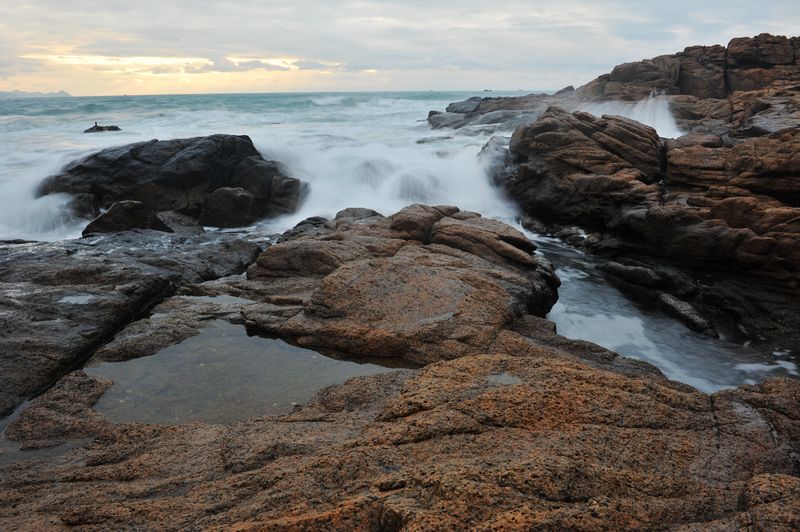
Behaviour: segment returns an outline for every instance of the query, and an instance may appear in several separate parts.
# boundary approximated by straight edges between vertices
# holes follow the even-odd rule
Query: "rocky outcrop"
[[[0,416],[6,415],[17,405],[45,388],[72,366],[85,360],[98,346],[107,341],[119,330],[182,285],[238,273],[253,261],[260,250],[257,245],[223,235],[187,235],[151,231],[129,232],[51,243],[3,244],[0,248],[0,411]]]
[[[773,133],[800,124],[800,37],[787,37],[762,34],[752,38],[738,38],[731,40],[728,46],[692,46],[679,53],[618,65],[610,72],[577,89],[566,88],[551,95],[533,94],[519,97],[491,98],[476,97],[449,105],[446,113],[432,112],[428,119],[433,128],[474,126],[512,129],[520,125],[530,125],[549,107],[555,105],[570,111],[585,109],[604,102],[615,101],[639,102],[655,93],[666,94],[679,128],[684,132],[708,133],[720,136],[748,137]]]
[[[413,205],[387,218],[372,212],[344,211],[334,220],[309,224],[286,240],[268,248],[248,270],[248,280],[291,287],[293,292],[271,296],[272,301],[292,301],[296,309],[288,316],[284,309],[267,306],[244,311],[249,326],[318,349],[373,356],[399,357],[421,364],[483,351],[503,328],[529,313],[544,316],[556,300],[557,280],[550,265],[530,254],[536,247],[522,234],[504,224],[453,208]]]
[[[392,353],[428,363],[424,368],[356,378],[321,391],[310,403],[287,415],[257,418],[227,425],[111,423],[91,408],[109,382],[77,370],[63,378],[10,424],[7,433],[27,448],[63,441],[70,443],[38,459],[0,465],[0,527],[18,530],[71,526],[92,530],[134,528],[405,530],[442,529],[620,529],[732,527],[797,528],[800,509],[797,454],[800,450],[800,381],[777,379],[708,396],[665,378],[651,365],[626,359],[593,344],[559,337],[550,322],[527,313],[545,311],[553,296],[548,265],[531,255],[532,244],[510,227],[449,207],[413,206],[387,218],[365,209],[342,211],[334,220],[312,219],[288,232],[252,266],[246,279],[233,277],[186,287],[190,293],[247,296],[240,308],[245,321],[299,342],[380,356]],[[170,341],[169,334],[192,315],[206,315],[211,309],[192,309],[193,303],[167,301],[158,307],[159,318],[137,321],[97,354],[103,361],[146,354]]]
[[[717,136],[695,134],[662,143],[653,129],[623,118],[570,113],[553,107],[531,126],[518,128],[511,139],[509,168],[498,173],[497,179],[530,215],[546,222],[575,224],[603,236],[592,241],[595,249],[622,257],[651,256],[682,266],[762,279],[765,302],[739,305],[736,312],[749,313],[742,309],[772,308],[771,318],[781,325],[761,330],[763,316],[746,318],[742,314],[735,318],[755,324],[746,328],[752,336],[792,335],[798,321],[788,316],[789,301],[796,296],[800,277],[800,221],[797,155],[800,149],[800,137],[795,129],[731,144]],[[697,292],[679,295],[698,301],[713,313],[730,303],[730,294],[699,297]],[[679,303],[648,291],[670,311],[683,308]],[[709,329],[690,312],[683,312],[693,329]],[[783,290],[785,297],[774,297]]]
[[[67,166],[59,174],[49,177],[40,187],[39,194],[62,192],[75,195],[73,207],[77,214],[85,217],[98,215],[98,209],[110,207],[114,202],[126,200],[139,201],[153,211],[176,211],[220,226],[245,225],[262,218],[295,212],[308,186],[297,179],[286,176],[275,162],[264,160],[247,136],[213,135],[206,137],[160,141],[155,140],[106,149]],[[224,192],[214,195],[218,189],[240,189],[251,201],[230,201],[230,193]],[[221,213],[219,209],[226,206],[236,206],[237,212]]]
[[[613,99],[638,100],[645,98],[653,91],[691,96],[702,99],[723,99],[737,91],[749,91],[765,89],[782,89],[795,86],[800,83],[800,37],[789,38],[767,34],[762,34],[752,38],[735,38],[726,46],[692,46],[679,53],[616,66],[611,72],[578,89],[578,93],[584,97]]]
[[[692,528],[750,526],[788,530],[798,526],[800,487],[796,474],[798,383],[782,379],[709,397],[653,377],[630,377],[591,367],[512,335],[504,339],[513,356],[501,350],[432,365],[415,374],[405,372],[358,378],[321,392],[311,404],[293,414],[226,425],[103,425],[89,418],[80,421],[82,430],[95,427],[95,442],[59,458],[3,467],[0,477],[0,521],[6,529],[29,530],[65,525],[93,529],[146,528],[179,529],[188,525],[211,529],[289,529],[386,530],[448,528],[501,529],[610,529],[680,527]],[[47,398],[35,416],[45,417],[59,405]],[[86,383],[87,399],[70,399],[83,406],[99,383]],[[73,389],[81,379],[63,385]]]

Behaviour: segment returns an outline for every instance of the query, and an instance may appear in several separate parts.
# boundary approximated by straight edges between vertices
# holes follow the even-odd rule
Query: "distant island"
[[[46,93],[40,92],[30,92],[15,90],[11,91],[0,91],[0,99],[11,99],[34,98],[70,97],[71,95],[65,91],[50,92]]]

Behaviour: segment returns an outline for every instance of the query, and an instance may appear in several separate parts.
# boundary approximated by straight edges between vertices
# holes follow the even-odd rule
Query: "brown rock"
[[[653,374],[626,376],[573,358],[580,348],[547,349],[506,331],[504,345],[512,348],[435,364],[418,371],[358,378],[321,392],[313,403],[288,416],[250,420],[227,426],[194,424],[181,426],[113,425],[104,427],[93,444],[73,451],[56,464],[47,460],[0,467],[0,497],[7,503],[0,512],[2,527],[24,530],[64,524],[93,529],[140,527],[226,529],[281,529],[410,530],[442,527],[482,529],[604,529],[720,526],[751,522],[791,529],[797,523],[798,493],[796,470],[800,386],[796,381],[777,380],[707,396]]]
[[[578,224],[585,229],[607,233],[605,238],[593,244],[595,248],[608,253],[655,257],[729,278],[738,276],[765,280],[760,289],[748,291],[749,303],[732,294],[718,280],[693,295],[671,292],[671,296],[702,310],[705,318],[730,314],[737,327],[762,337],[792,335],[797,321],[788,314],[791,299],[797,297],[800,267],[800,198],[797,178],[800,143],[797,129],[785,130],[771,135],[730,143],[715,135],[696,133],[667,142],[663,146],[650,128],[614,117],[595,118],[585,113],[568,113],[553,108],[532,126],[519,128],[512,138],[507,168],[494,177],[528,213],[549,224]],[[711,330],[691,312],[680,313],[694,329]],[[661,173],[661,161],[665,160],[665,173]],[[742,320],[758,326],[742,326]]]
[[[336,217],[335,228],[298,236],[269,248],[248,271],[248,278],[254,282],[274,278],[308,278],[316,284],[311,295],[291,300],[302,302],[302,309],[289,319],[276,319],[271,306],[245,310],[245,316],[250,325],[293,340],[302,345],[354,354],[405,358],[414,362],[425,362],[453,358],[485,349],[505,325],[530,312],[543,316],[555,301],[556,279],[549,265],[530,253],[536,248],[525,236],[504,224],[476,216],[466,216],[455,208],[413,205],[387,218],[371,216],[354,225],[348,217]]]

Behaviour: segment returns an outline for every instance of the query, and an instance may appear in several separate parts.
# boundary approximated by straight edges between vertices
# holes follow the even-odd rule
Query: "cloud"
[[[277,60],[243,59],[235,61],[225,57],[216,57],[208,62],[199,66],[186,66],[183,71],[188,74],[194,74],[212,72],[243,72],[255,70],[280,71],[286,71],[290,70],[289,64],[284,64]]]
[[[30,0],[24,3],[0,2],[0,74],[6,83],[33,90],[67,89],[77,94],[116,89],[121,82],[113,76],[142,74],[141,91],[160,88],[146,77],[197,83],[214,78],[213,90],[239,90],[240,79],[262,80],[261,90],[272,90],[273,84],[281,83],[281,89],[311,90],[324,77],[331,87],[390,88],[502,88],[555,89],[567,84],[580,84],[620,63],[677,51],[691,44],[725,44],[731,37],[769,32],[789,35],[800,29],[800,5],[794,0],[778,0],[756,3],[744,0],[646,2],[622,0],[561,0],[557,3],[528,0],[461,0],[456,4],[439,0],[345,0],[337,3],[314,0],[277,1],[143,0],[134,3],[117,0],[71,0],[68,7],[60,0]],[[108,62],[70,63],[53,59],[58,56],[116,58],[117,69]],[[136,63],[136,58],[159,58],[163,61]],[[97,74],[90,84],[81,85],[91,72]],[[381,76],[367,75],[366,71],[379,71]]]

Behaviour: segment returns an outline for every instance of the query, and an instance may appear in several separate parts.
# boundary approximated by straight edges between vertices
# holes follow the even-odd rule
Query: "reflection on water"
[[[181,423],[193,421],[212,423],[227,423],[256,416],[285,414],[292,411],[296,405],[306,403],[323,387],[341,383],[354,376],[382,373],[393,370],[384,366],[331,358],[314,351],[294,346],[280,340],[248,336],[243,326],[216,320],[195,336],[152,355],[123,362],[109,362],[84,369],[89,374],[111,378],[115,383],[95,404],[95,410],[116,422],[130,422]]]
[[[558,333],[571,338],[587,340],[629,357],[646,361],[658,367],[668,378],[687,383],[705,392],[713,392],[723,388],[758,383],[771,376],[795,377],[799,376],[797,354],[786,351],[761,350],[707,337],[689,330],[681,323],[657,310],[634,303],[605,281],[601,272],[597,271],[590,257],[555,240],[528,234],[539,244],[540,252],[556,266],[562,285],[559,289],[559,300],[547,317],[557,324]]]

